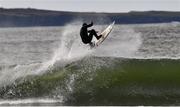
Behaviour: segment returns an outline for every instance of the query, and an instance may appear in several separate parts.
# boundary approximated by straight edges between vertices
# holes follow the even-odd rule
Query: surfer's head
[[[87,23],[83,23],[83,26],[87,26]]]

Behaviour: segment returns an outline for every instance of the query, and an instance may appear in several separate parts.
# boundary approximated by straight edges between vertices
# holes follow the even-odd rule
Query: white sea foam
[[[48,104],[62,103],[63,99],[48,99],[44,98],[46,99],[40,99],[36,98],[32,99],[34,98],[29,99],[31,98],[27,99],[23,99],[11,100],[0,100],[0,104],[1,106],[14,105],[27,105],[29,104],[34,105],[32,104],[38,105],[40,105],[43,104],[41,105]]]

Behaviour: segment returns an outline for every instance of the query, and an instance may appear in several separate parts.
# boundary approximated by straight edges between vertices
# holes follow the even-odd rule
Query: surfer
[[[84,44],[88,44],[89,42],[90,45],[94,44],[90,41],[92,41],[93,35],[98,39],[99,39],[103,36],[101,35],[98,36],[97,33],[98,32],[93,29],[89,30],[88,31],[88,27],[92,27],[93,26],[93,22],[90,23],[92,24],[83,23],[82,28],[81,26],[80,34],[82,41]]]

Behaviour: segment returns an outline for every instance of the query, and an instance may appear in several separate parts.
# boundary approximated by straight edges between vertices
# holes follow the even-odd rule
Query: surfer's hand
[[[93,25],[93,22],[91,20],[91,25]]]

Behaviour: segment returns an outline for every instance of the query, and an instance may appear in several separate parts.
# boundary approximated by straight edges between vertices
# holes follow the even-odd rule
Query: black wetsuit
[[[83,24],[83,25],[80,31],[80,35],[83,43],[88,44],[86,43],[91,43],[91,41],[93,37],[93,34],[98,40],[100,38],[97,34],[95,30],[94,29],[90,30],[88,30],[88,26],[89,27],[93,26],[93,23],[89,24],[90,25],[86,24]]]

